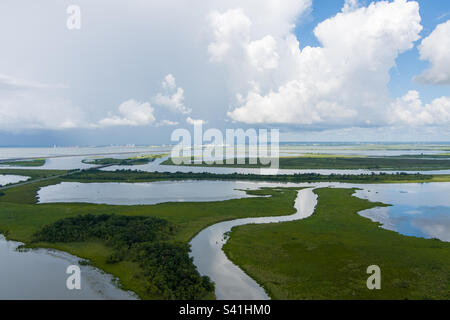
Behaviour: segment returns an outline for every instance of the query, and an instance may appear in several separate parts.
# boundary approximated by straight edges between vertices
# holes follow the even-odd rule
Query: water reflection
[[[391,207],[379,208],[374,208],[360,212],[361,215],[381,223],[385,229],[396,231],[404,235],[421,237],[426,238],[437,238],[444,241],[450,241],[450,183],[431,183],[427,184],[393,184],[373,185],[365,186],[363,190],[357,191],[355,195],[361,198],[376,202],[381,202],[392,205]]]
[[[393,204],[392,207],[375,208],[361,212],[360,214],[371,219],[382,223],[384,228],[407,235],[429,238],[436,238],[446,241],[450,241],[450,199],[447,192],[450,187],[450,183],[434,184],[394,185],[356,185],[337,183],[319,183],[316,187],[363,188],[357,192],[356,196],[374,201]],[[201,274],[208,275],[216,284],[216,295],[218,299],[268,299],[267,295],[261,287],[228,259],[222,251],[222,247],[226,240],[225,234],[235,226],[254,223],[270,223],[296,220],[308,217],[313,214],[317,199],[311,188],[300,191],[296,202],[297,214],[291,217],[257,218],[243,219],[219,223],[202,231],[191,241],[193,261]],[[435,207],[425,206],[427,204],[437,204],[443,204]],[[309,184],[298,184],[295,186],[305,186]],[[296,184],[284,184],[291,187]],[[408,207],[400,203],[409,203]]]
[[[262,224],[292,221],[307,218],[313,214],[317,201],[317,196],[313,193],[312,189],[299,190],[295,205],[297,211],[294,215],[277,217],[270,217],[241,219],[219,223],[205,229],[198,234],[191,242],[191,246],[192,250],[191,255],[198,270],[203,275],[207,275],[215,282],[216,286],[215,293],[218,300],[267,300],[269,298],[265,291],[251,278],[229,260],[221,249],[227,239],[223,236],[235,226],[251,224]]]
[[[313,214],[316,198],[311,188],[333,187],[346,188],[360,188],[354,196],[376,202],[381,202],[392,205],[391,207],[375,208],[361,212],[360,214],[373,220],[382,223],[384,228],[410,236],[439,239],[450,242],[450,183],[404,184],[378,184],[374,185],[335,183],[305,183],[301,184],[222,181],[169,181],[134,184],[112,183],[65,183],[44,188],[40,191],[41,202],[71,202],[76,201],[132,205],[157,203],[171,201],[212,201],[229,198],[244,197],[242,189],[256,189],[262,187],[309,187],[300,192],[295,205],[297,209],[296,215],[287,217],[257,218],[243,219],[219,223],[203,230],[192,241],[192,256],[200,273],[211,277],[216,284],[216,294],[219,299],[268,299],[267,294],[250,278],[240,269],[229,261],[221,250],[224,243],[224,234],[234,226],[252,223],[268,223],[294,220],[304,218]]]
[[[381,202],[393,206],[385,208],[375,208],[364,211],[360,214],[373,220],[382,223],[384,228],[408,235],[429,238],[438,238],[445,241],[449,241],[450,229],[450,183],[404,184],[357,184],[335,183],[272,183],[237,181],[165,181],[163,182],[137,183],[87,183],[65,182],[40,189],[38,195],[39,203],[66,202],[77,202],[118,205],[135,205],[154,204],[168,202],[199,202],[218,201],[250,197],[242,190],[247,189],[257,189],[263,187],[326,187],[357,188],[362,189],[356,191],[355,196],[375,202]]]
[[[66,182],[41,188],[38,192],[39,203],[54,203],[58,202],[75,203],[87,203],[121,205],[144,205],[168,202],[206,202],[253,197],[240,189],[258,188],[258,184],[232,181],[208,181],[206,184],[199,181],[180,181],[176,182],[164,181],[163,182],[141,183],[86,183]]]
[[[112,283],[112,276],[103,273],[99,270],[88,266],[81,266],[81,290],[68,290],[66,286],[66,281],[69,275],[65,273],[68,265],[78,265],[78,258],[62,252],[42,249],[20,252],[15,249],[21,244],[19,242],[6,241],[4,237],[0,234],[0,299],[23,299],[27,300],[32,299],[43,299],[70,300],[87,299],[91,300],[130,299],[137,299],[133,293],[120,290]]]

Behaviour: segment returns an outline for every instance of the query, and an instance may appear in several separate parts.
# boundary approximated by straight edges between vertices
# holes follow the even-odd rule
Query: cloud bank
[[[101,127],[116,126],[138,126],[149,125],[155,122],[154,110],[148,102],[144,103],[139,102],[132,99],[122,103],[119,107],[119,115],[112,115],[99,121],[98,125]]]
[[[356,1],[346,1],[341,12],[319,24],[313,31],[321,46],[300,48],[300,44],[291,29],[286,35],[276,38],[279,50],[274,46],[263,46],[263,58],[253,65],[257,68],[265,63],[271,66],[275,65],[273,57],[278,56],[280,64],[285,63],[289,66],[279,68],[275,71],[283,74],[277,77],[284,80],[263,90],[264,80],[252,79],[252,88],[243,95],[237,95],[237,106],[227,114],[233,120],[250,124],[277,124],[339,126],[354,126],[385,125],[387,116],[390,111],[391,101],[389,97],[388,84],[390,80],[390,71],[396,64],[396,60],[400,54],[412,48],[422,32],[421,19],[417,2],[398,0],[392,2],[382,1],[363,7]]]
[[[133,0],[112,4],[106,0],[91,1],[80,0],[81,15],[90,14],[79,32],[69,32],[61,21],[66,8],[64,3],[45,0],[39,2],[27,1],[30,10],[24,12],[16,1],[6,0],[1,4],[0,35],[4,44],[0,53],[0,131],[87,129],[111,132],[117,127],[135,127],[143,130],[183,125],[197,123],[193,117],[211,125],[227,126],[231,120],[243,127],[276,125],[282,129],[297,131],[351,130],[357,132],[356,128],[380,129],[407,126],[449,127],[449,94],[430,90],[434,96],[430,99],[425,89],[407,88],[392,95],[390,75],[401,54],[417,46],[421,58],[431,64],[415,80],[445,89],[450,82],[450,20],[438,25],[433,32],[421,41],[422,26],[418,2],[402,0],[368,2],[355,0],[345,0],[340,11],[316,25],[313,32],[318,44],[305,46],[303,35],[296,26],[312,20],[309,13],[319,9],[318,1],[304,0],[222,0],[177,2],[170,0],[164,2]]]

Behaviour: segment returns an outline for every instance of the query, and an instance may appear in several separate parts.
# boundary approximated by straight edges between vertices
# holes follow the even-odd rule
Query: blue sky
[[[421,84],[413,81],[414,76],[419,74],[426,69],[429,63],[419,59],[419,53],[416,46],[414,48],[400,55],[397,61],[397,67],[393,68],[390,74],[392,78],[389,87],[392,97],[396,97],[407,91],[412,89],[420,91],[424,101],[429,102],[437,96],[444,94],[442,93],[450,94],[450,88],[445,88]],[[315,1],[312,10],[307,19],[299,21],[296,27],[296,34],[300,40],[302,46],[318,46],[319,44],[313,32],[317,24],[335,15],[342,7],[343,1]],[[421,33],[422,38],[426,37],[434,30],[437,25],[450,19],[450,2],[439,0],[418,0],[420,7],[420,13],[422,20],[423,30]],[[366,5],[371,3],[372,1],[365,0],[360,2]]]
[[[106,0],[51,1],[5,0],[0,5],[0,37],[4,40],[0,57],[0,146],[98,145],[119,144],[151,144],[170,143],[171,132],[177,128],[192,128],[192,123],[202,121],[207,128],[279,128],[284,141],[450,141],[450,59],[445,57],[450,55],[450,2],[434,0],[405,1],[322,0],[228,0],[178,0],[144,2],[137,0],[111,2]],[[69,30],[66,22],[77,14],[67,9],[74,3],[80,11],[80,29]]]

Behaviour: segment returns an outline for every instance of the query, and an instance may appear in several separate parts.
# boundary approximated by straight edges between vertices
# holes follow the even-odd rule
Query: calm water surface
[[[363,188],[356,192],[355,196],[370,200],[393,204],[388,208],[376,208],[364,211],[359,214],[383,223],[383,227],[406,235],[429,238],[436,238],[446,241],[450,241],[450,200],[448,196],[450,188],[450,183],[435,184],[369,185],[355,185],[336,183],[321,183],[316,186],[318,187]],[[200,273],[209,276],[216,284],[216,295],[218,299],[229,300],[239,299],[260,300],[269,298],[262,287],[261,287],[228,259],[221,248],[227,240],[225,234],[235,226],[248,224],[273,223],[303,219],[312,215],[318,199],[311,188],[307,188],[299,192],[295,205],[297,212],[294,216],[286,217],[255,218],[243,219],[219,223],[201,231],[191,242],[192,250],[191,255]],[[294,184],[288,184],[284,186],[295,186]],[[304,183],[296,186],[305,186]]]
[[[31,178],[29,177],[17,175],[0,175],[0,187],[11,183],[15,183],[25,181]]]
[[[178,166],[162,165],[160,164],[168,158],[164,158],[158,159],[151,163],[139,166],[113,166],[101,169],[104,171],[131,170],[149,172],[167,172],[174,173],[178,172],[189,173],[191,172],[196,173],[200,173],[231,174],[238,173],[245,174],[268,175],[276,174],[283,175],[303,174],[314,173],[323,175],[338,174],[358,175],[365,174],[377,173],[395,174],[397,171],[379,171],[359,169],[358,170],[314,169],[306,169],[302,170],[294,169],[279,169],[275,171],[271,170],[254,168],[239,168],[217,167]],[[435,171],[414,171],[409,173],[434,174],[450,174],[450,170],[439,170]]]
[[[218,201],[250,197],[243,190],[264,187],[327,187],[359,188],[355,196],[375,202],[382,202],[393,206],[371,209],[361,212],[360,214],[373,220],[382,223],[383,227],[406,235],[430,238],[438,238],[445,241],[450,241],[450,183],[402,184],[356,184],[334,183],[310,183],[304,184],[286,183],[271,183],[236,181],[167,181],[165,182],[133,183],[88,183],[66,182],[42,188],[38,191],[39,203],[74,202],[92,203],[118,205],[135,205],[154,204],[168,202],[199,202]]]
[[[105,147],[67,147],[45,148],[0,148],[0,160],[8,159],[31,158],[45,158],[54,157],[77,156],[88,155],[93,156],[101,154],[138,153],[149,153],[170,150],[170,148],[166,146],[109,146]]]
[[[13,167],[19,169],[57,169],[61,170],[84,169],[95,167],[81,162],[85,159],[92,159],[102,157],[125,158],[135,156],[138,154],[153,154],[170,153],[171,146],[154,146],[152,147],[103,147],[81,148],[0,148],[0,159],[8,159],[28,157],[38,157],[47,158],[44,166],[38,167]],[[355,145],[343,146],[332,145],[328,146],[324,145],[317,146],[309,145],[299,145],[295,146],[280,146],[280,156],[299,156],[312,153],[319,153],[349,155],[374,156],[388,156],[422,154],[439,154],[445,152],[445,146],[440,147],[443,149],[414,148],[411,150],[395,150],[388,149],[366,150]],[[125,169],[153,172],[195,172],[199,173],[206,172],[222,174],[242,173],[263,174],[272,174],[272,172],[264,170],[248,168],[225,168],[201,167],[163,166],[159,164],[167,159],[165,158],[146,165],[134,166],[114,166],[102,169],[110,171]],[[317,169],[295,170],[282,169],[277,171],[278,174],[289,174],[314,173],[328,175],[332,173],[339,174],[350,174],[354,175],[376,173],[386,173],[391,174],[396,172],[390,171],[354,170],[335,170]],[[450,174],[450,170],[438,170],[436,171],[418,171],[424,174]],[[0,168],[11,168],[0,164]]]
[[[269,298],[264,289],[238,267],[227,258],[222,249],[227,240],[224,234],[230,231],[233,227],[250,224],[262,224],[284,222],[305,219],[313,214],[317,201],[317,196],[313,193],[312,189],[305,189],[298,192],[298,196],[295,202],[296,214],[288,216],[253,218],[240,219],[216,224],[201,231],[191,242],[191,246],[192,250],[191,255],[197,268],[201,275],[208,275],[215,283],[216,287],[215,292],[217,299],[222,300],[268,300]]]
[[[133,293],[124,291],[117,288],[112,282],[112,277],[90,266],[81,266],[81,290],[68,290],[66,286],[66,281],[69,276],[66,272],[68,266],[73,265],[78,265],[78,258],[68,254],[58,251],[40,249],[21,252],[15,250],[21,243],[10,241],[6,241],[4,237],[0,234],[0,300],[5,299],[23,299],[27,300],[34,299],[79,300],[79,299],[100,300],[123,299],[137,299]]]
[[[381,222],[385,228],[410,236],[429,238],[438,238],[444,241],[450,241],[450,183],[408,184],[386,184],[368,185],[333,183],[306,184],[215,181],[171,181],[133,184],[121,183],[63,183],[41,189],[39,195],[41,202],[85,202],[133,205],[138,204],[148,204],[172,201],[213,201],[246,197],[242,189],[256,189],[260,187],[309,187],[299,192],[295,206],[297,210],[296,215],[285,217],[257,218],[243,219],[219,223],[201,231],[191,242],[194,262],[201,274],[209,275],[216,284],[216,294],[219,299],[268,299],[267,294],[248,276],[226,258],[221,249],[225,241],[224,234],[234,226],[252,223],[268,223],[295,220],[305,218],[313,214],[316,198],[311,188],[331,187],[352,188],[361,188],[354,195],[372,201],[377,201],[393,205],[387,208],[377,208],[364,211],[360,214],[373,220]],[[28,287],[37,288],[42,285],[40,279],[45,276],[32,276],[34,271],[24,267],[33,266],[42,259],[55,267],[46,266],[41,268],[49,271],[49,276],[60,272],[62,278],[66,279],[64,262],[44,258],[45,253],[36,252],[28,253],[18,253],[4,248],[0,250],[0,268],[25,279],[30,282],[18,282],[18,290]],[[14,254],[29,254],[27,263],[14,262]],[[66,290],[62,281],[63,288],[46,290],[48,295],[66,297],[57,290]],[[10,277],[0,278],[4,283]],[[8,292],[14,292],[9,283]],[[92,297],[88,291],[86,297]],[[36,288],[30,291],[39,292]],[[61,284],[59,279],[55,285]]]
[[[206,183],[201,183],[204,181],[169,181],[167,182],[135,183],[87,183],[65,182],[41,188],[38,192],[39,203],[54,203],[58,202],[107,204],[116,205],[144,205],[168,202],[206,202],[253,197],[241,189],[258,188],[258,184],[254,183],[227,181],[209,181]]]
[[[356,192],[356,196],[375,202],[381,202],[393,205],[390,207],[384,207],[371,209],[360,212],[361,215],[369,218],[374,221],[382,223],[384,228],[395,231],[405,235],[427,238],[437,238],[444,241],[450,241],[450,183],[430,183],[428,184],[372,185]]]

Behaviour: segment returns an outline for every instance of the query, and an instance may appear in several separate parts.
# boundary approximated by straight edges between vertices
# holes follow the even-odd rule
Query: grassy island
[[[415,171],[438,170],[445,170],[450,169],[450,160],[448,155],[441,155],[435,156],[431,159],[432,156],[393,156],[387,157],[350,156],[319,154],[313,154],[300,157],[279,157],[279,169],[296,169],[300,170],[315,169],[355,170],[362,169],[380,171]],[[186,166],[228,167],[233,168],[263,168],[268,166],[262,165],[258,160],[257,164],[250,164],[250,158],[240,160],[245,160],[245,164],[238,164],[238,160],[234,159],[232,164],[214,164],[196,163],[193,157],[192,163]],[[170,157],[161,164],[165,165],[176,165]]]
[[[2,166],[5,165],[15,167],[39,167],[44,165],[46,161],[45,159],[34,159],[32,160],[28,160],[14,161],[10,161],[0,162],[1,167]]]
[[[221,180],[228,181],[232,180],[251,181],[277,182],[286,183],[290,182],[294,183],[311,182],[337,182],[360,183],[409,183],[432,182],[450,182],[450,175],[429,175],[409,173],[385,174],[370,174],[352,175],[338,174],[322,175],[314,173],[308,174],[280,175],[235,174],[195,173],[188,173],[178,172],[174,173],[164,172],[146,172],[131,170],[101,171],[93,169],[77,172],[69,176],[64,177],[64,181],[101,182],[139,182],[154,181],[177,180]]]
[[[200,277],[188,256],[190,240],[203,229],[218,222],[240,218],[291,214],[295,212],[293,206],[297,193],[296,189],[262,189],[248,192],[253,195],[270,196],[213,202],[187,203],[168,203],[153,205],[121,206],[71,203],[45,204],[36,204],[36,193],[41,187],[59,182],[59,179],[37,182],[4,190],[0,200],[0,231],[9,239],[23,242],[29,247],[52,248],[68,252],[105,271],[119,278],[123,288],[134,291],[141,299],[214,299],[213,287],[208,279]],[[190,283],[185,283],[187,274]],[[161,257],[167,260],[160,261]]]
[[[124,165],[129,166],[140,165],[144,165],[154,161],[167,155],[165,154],[154,154],[150,155],[143,155],[130,158],[121,159],[113,158],[104,158],[90,159],[86,159],[82,160],[83,163],[97,165]]]
[[[277,224],[240,226],[232,230],[229,240],[224,249],[230,259],[238,265],[265,288],[273,299],[301,300],[308,299],[450,299],[450,275],[448,267],[450,263],[450,244],[442,241],[403,236],[395,232],[381,229],[378,224],[357,214],[361,210],[384,205],[363,200],[352,196],[354,190],[344,189],[317,189],[318,204],[314,215],[304,220]],[[366,281],[369,276],[366,272],[367,266],[377,265],[381,268],[382,290],[367,290]]]
[[[143,158],[127,159],[105,158],[99,158],[101,159],[96,159],[82,160],[82,162],[86,164],[99,165],[125,165],[129,166],[138,165],[144,165],[149,163],[155,160],[154,158]]]
[[[115,264],[124,261],[130,261],[136,263],[142,270],[142,276],[146,283],[144,290],[150,295],[160,297],[164,299],[203,299],[213,294],[214,285],[208,277],[201,277],[189,257],[189,247],[187,243],[171,240],[174,238],[176,226],[164,219],[153,217],[99,214],[98,216],[89,214],[59,220],[52,224],[44,226],[41,230],[34,234],[33,242],[67,243],[97,241],[104,243],[113,252],[106,258],[106,263]]]
[[[271,196],[211,202],[166,203],[154,205],[120,206],[78,203],[37,204],[36,194],[39,189],[62,181],[91,182],[139,182],[173,180],[234,180],[280,182],[316,182],[337,181],[353,183],[397,183],[450,181],[450,176],[438,176],[414,174],[379,175],[335,175],[323,176],[315,174],[283,176],[266,176],[239,174],[225,175],[205,173],[179,173],[141,172],[132,170],[102,171],[93,169],[77,171],[56,171],[7,169],[0,173],[31,176],[33,180],[26,184],[0,190],[0,231],[9,239],[23,242],[29,247],[52,248],[68,252],[81,258],[84,264],[91,264],[119,278],[123,288],[135,291],[142,299],[214,299],[213,285],[210,280],[199,275],[189,257],[189,242],[201,230],[218,222],[248,217],[287,215],[295,213],[294,204],[297,194],[297,188],[266,188],[246,192],[253,195]],[[394,232],[380,229],[379,225],[357,214],[360,210],[383,205],[352,197],[353,190],[333,189],[318,189],[318,206],[314,215],[306,220],[273,225],[251,225],[235,228],[225,249],[229,257],[266,288],[274,299],[426,299],[448,298],[450,283],[448,268],[450,261],[450,245],[441,241],[407,237]],[[374,264],[381,266],[383,278],[383,291],[367,292],[365,267]]]

